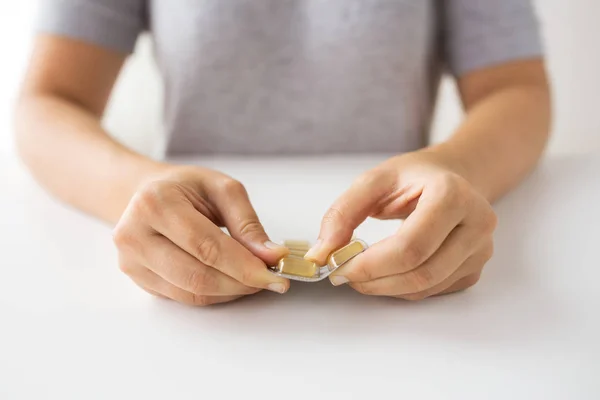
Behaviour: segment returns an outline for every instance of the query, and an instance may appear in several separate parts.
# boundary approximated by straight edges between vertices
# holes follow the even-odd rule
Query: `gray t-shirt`
[[[457,77],[479,68],[519,59],[538,57],[542,52],[536,15],[529,0],[47,0],[42,3],[38,31],[67,36],[128,53],[132,51],[138,34],[149,30],[154,40],[155,54],[165,85],[165,120],[168,155],[191,153],[286,154],[412,151],[425,145],[440,75],[445,70]]]

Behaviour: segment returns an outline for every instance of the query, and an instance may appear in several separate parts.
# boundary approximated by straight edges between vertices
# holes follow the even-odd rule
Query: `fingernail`
[[[285,293],[286,289],[285,285],[281,283],[272,283],[267,286],[267,288],[270,290],[281,294]]]
[[[331,282],[334,286],[339,286],[344,284],[348,282],[349,281],[346,277],[342,276],[333,276],[329,278]]]
[[[322,239],[318,239],[314,245],[307,251],[304,257],[306,259],[313,261],[317,261],[316,256],[321,247],[323,243]]]
[[[267,248],[273,250],[283,251],[287,251],[288,249],[284,246],[276,243],[269,240],[269,241],[264,242],[263,245]]]

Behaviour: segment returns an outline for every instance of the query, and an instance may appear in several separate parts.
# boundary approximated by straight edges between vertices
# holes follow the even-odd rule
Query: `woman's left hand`
[[[375,244],[331,275],[330,280],[335,286],[346,283],[362,294],[389,296],[412,300],[418,300],[434,295],[466,289],[477,282],[484,265],[491,257],[493,252],[493,232],[497,223],[496,215],[487,199],[465,179],[438,153],[428,149],[394,157],[360,176],[343,195],[339,197],[324,216],[318,241],[306,257],[324,263],[328,254],[351,240],[354,229],[368,217],[383,219],[405,219],[395,234]]]

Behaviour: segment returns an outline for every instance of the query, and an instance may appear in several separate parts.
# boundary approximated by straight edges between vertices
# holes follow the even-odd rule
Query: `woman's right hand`
[[[118,249],[120,268],[137,284],[149,293],[193,305],[206,305],[225,302],[266,289],[285,294],[289,287],[289,281],[276,276],[267,270],[266,265],[273,265],[287,252],[285,248],[270,242],[249,200],[247,192],[241,183],[224,174],[204,168],[182,166],[169,168],[166,172],[154,177],[136,192],[114,230],[114,241]],[[226,227],[231,236],[223,232],[219,227]]]

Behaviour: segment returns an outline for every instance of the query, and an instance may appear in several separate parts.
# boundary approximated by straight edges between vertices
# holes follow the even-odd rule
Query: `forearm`
[[[115,223],[119,218],[137,187],[149,176],[161,170],[164,166],[129,150],[112,139],[104,132],[97,117],[83,108],[60,97],[39,95],[29,95],[22,98],[18,105],[15,119],[17,135],[17,146],[22,159],[38,182],[54,195],[67,203],[108,222]]]
[[[484,194],[491,201],[496,200],[520,182],[534,167],[540,158],[548,141],[550,125],[550,98],[548,88],[543,85],[515,85],[497,91],[484,98],[470,109],[464,121],[452,137],[444,143],[432,147],[428,149],[442,155],[458,173],[462,175]]]

